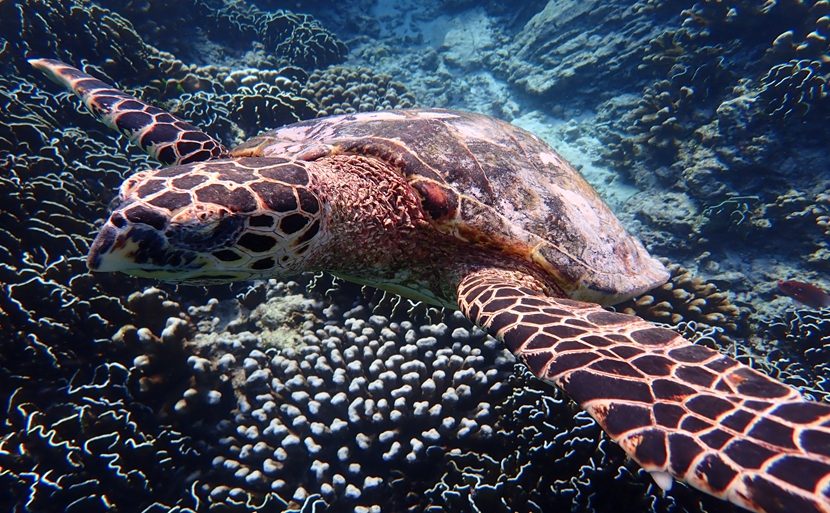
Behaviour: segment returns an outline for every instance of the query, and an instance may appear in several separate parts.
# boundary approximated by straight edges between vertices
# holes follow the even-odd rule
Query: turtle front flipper
[[[217,158],[228,155],[222,144],[196,127],[159,108],[147,104],[130,95],[115,89],[111,86],[60,61],[49,59],[30,59],[28,63],[45,74],[52,80],[74,92],[94,115],[109,127],[117,130],[163,165],[177,165]]]
[[[562,389],[584,408],[625,451],[653,476],[658,485],[667,490],[675,477],[698,489],[757,512],[830,512],[830,405],[806,400],[795,390],[709,348],[690,343],[671,330],[656,327],[637,317],[607,311],[596,305],[546,296],[532,289],[537,285],[529,276],[525,281],[512,272],[486,269],[464,276],[457,290],[461,311],[505,343],[538,377]]]

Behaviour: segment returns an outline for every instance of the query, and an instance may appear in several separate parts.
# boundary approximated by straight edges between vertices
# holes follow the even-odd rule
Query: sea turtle
[[[677,478],[707,493],[759,512],[830,512],[830,405],[805,400],[797,391],[706,347],[692,344],[674,332],[598,306],[624,300],[665,282],[669,274],[623,227],[589,184],[556,152],[532,134],[504,122],[482,115],[437,109],[401,110],[341,115],[297,123],[259,135],[230,152],[201,130],[58,61],[41,59],[30,63],[80,96],[91,111],[168,167],[133,174],[121,187],[119,201],[89,249],[88,266],[92,271],[116,271],[173,282],[198,284],[285,277],[303,271],[322,271],[460,311],[500,340],[540,378],[564,390],[666,490]]]

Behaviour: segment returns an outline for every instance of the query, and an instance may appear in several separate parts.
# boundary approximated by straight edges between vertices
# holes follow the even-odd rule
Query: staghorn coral
[[[355,68],[340,66],[332,66],[323,70],[312,72],[301,94],[316,105],[321,116],[375,110],[414,107],[415,103],[414,95],[407,93],[404,84],[393,81],[390,75],[373,73],[369,68]]]

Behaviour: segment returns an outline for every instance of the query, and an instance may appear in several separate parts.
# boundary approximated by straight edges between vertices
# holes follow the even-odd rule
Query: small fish
[[[778,281],[777,284],[781,292],[812,308],[818,309],[830,306],[830,296],[823,290],[813,285],[793,280]]]

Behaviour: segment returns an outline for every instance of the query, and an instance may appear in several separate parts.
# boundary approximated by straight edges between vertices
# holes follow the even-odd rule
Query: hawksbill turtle
[[[91,112],[167,166],[134,174],[120,188],[119,201],[89,249],[88,266],[92,271],[115,271],[172,282],[198,284],[285,277],[304,271],[323,271],[437,305],[458,309],[501,341],[541,379],[567,392],[665,490],[677,479],[707,493],[757,512],[830,512],[830,405],[806,400],[797,391],[715,351],[687,341],[673,331],[600,307],[627,299],[665,282],[669,274],[625,229],[591,186],[555,151],[529,132],[483,115],[436,109],[382,111],[335,116],[296,123],[257,136],[231,151],[198,128],[57,60],[37,59],[32,65],[79,95]]]

